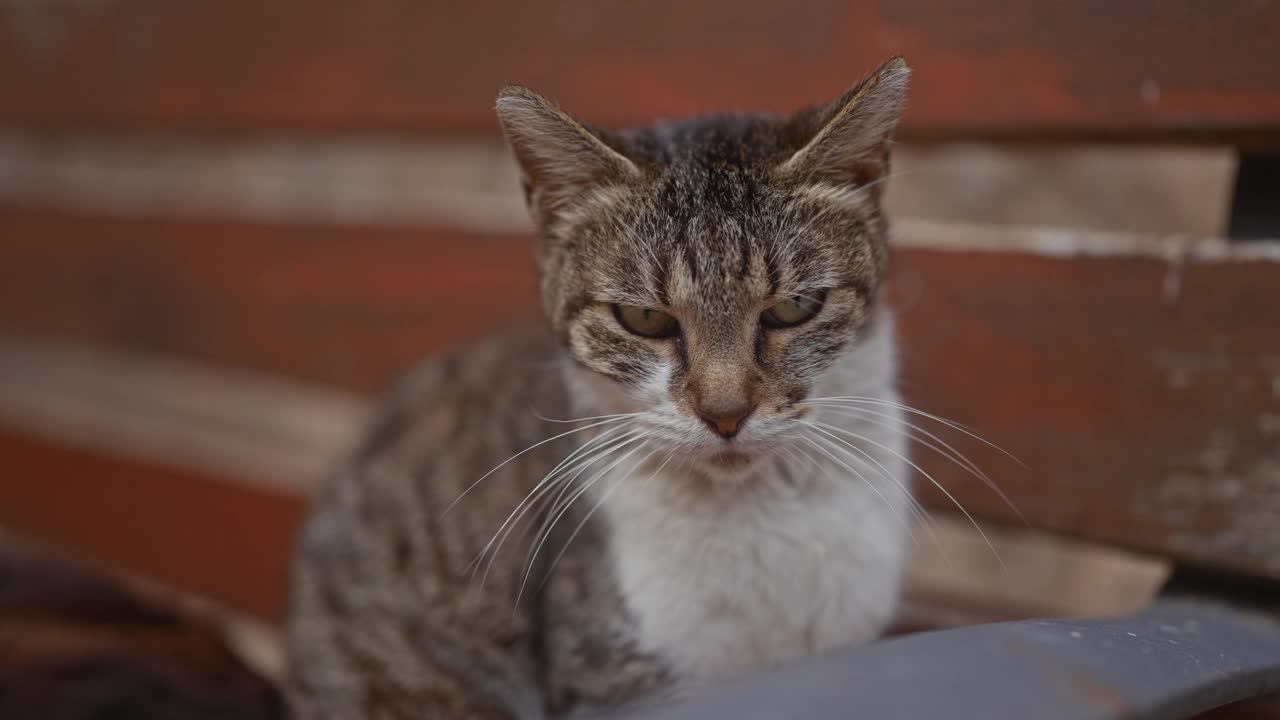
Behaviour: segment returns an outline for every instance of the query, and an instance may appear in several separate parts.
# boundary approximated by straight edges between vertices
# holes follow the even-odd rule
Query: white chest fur
[[[639,624],[639,644],[671,662],[684,682],[702,683],[780,660],[871,640],[881,632],[895,609],[906,551],[901,504],[903,494],[888,490],[896,508],[886,507],[885,500],[859,481],[831,473],[840,480],[806,496],[777,494],[766,499],[748,491],[741,501],[720,507],[718,512],[681,512],[642,490],[620,493],[608,503],[614,569],[622,594]],[[654,483],[689,481],[685,478],[654,478]]]
[[[684,684],[701,684],[780,660],[869,641],[882,631],[895,611],[908,550],[909,494],[905,443],[898,411],[883,404],[860,420],[845,413],[811,417],[855,432],[867,442],[858,442],[860,457],[875,460],[861,468],[862,477],[808,447],[818,464],[800,462],[785,452],[770,462],[788,462],[789,479],[768,463],[738,485],[699,497],[698,483],[707,483],[706,477],[685,477],[677,470],[665,470],[665,477],[605,478],[596,487],[618,489],[600,499],[609,524],[611,563],[623,599],[637,622],[640,647],[666,659]],[[891,321],[886,312],[881,323],[818,382],[812,396],[857,395],[895,401]],[[580,387],[578,397],[593,414],[639,410],[621,399]]]

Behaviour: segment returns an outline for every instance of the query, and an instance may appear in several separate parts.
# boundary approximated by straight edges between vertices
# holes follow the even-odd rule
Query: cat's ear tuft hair
[[[497,99],[496,110],[506,138],[520,167],[527,201],[537,220],[542,221],[547,213],[553,213],[576,194],[591,186],[638,176],[639,172],[635,164],[605,143],[598,134],[562,111],[546,98],[523,86],[508,86],[501,91]]]
[[[794,121],[805,124],[808,139],[803,146],[781,165],[780,170],[787,174],[797,174],[833,183],[864,185],[881,179],[888,170],[889,145],[902,108],[911,69],[901,57],[894,57],[831,103],[817,110],[799,114]]]

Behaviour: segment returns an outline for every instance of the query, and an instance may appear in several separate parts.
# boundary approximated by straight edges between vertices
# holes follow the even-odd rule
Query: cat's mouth
[[[757,459],[758,454],[747,452],[737,449],[725,448],[712,453],[705,458],[706,462],[712,466],[724,470],[738,470],[748,467]]]

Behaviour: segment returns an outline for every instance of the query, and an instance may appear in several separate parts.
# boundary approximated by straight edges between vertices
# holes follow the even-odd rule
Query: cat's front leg
[[[294,720],[542,720],[545,714],[530,630],[532,612],[513,615],[510,606],[489,601],[482,593],[465,591],[430,598],[412,590],[409,580],[383,585],[369,564],[378,562],[375,556],[358,561],[308,551],[306,538],[297,568],[289,618],[287,695]]]

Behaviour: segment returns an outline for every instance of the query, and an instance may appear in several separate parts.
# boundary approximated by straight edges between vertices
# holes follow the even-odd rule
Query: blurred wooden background
[[[980,482],[933,456],[922,464],[992,530],[1009,567],[1002,571],[940,493],[923,488],[956,559],[949,565],[923,545],[912,583],[916,626],[1037,614],[1120,611],[1145,601],[1171,561],[1279,580],[1280,562],[1280,243],[1227,239],[1237,162],[1280,150],[1280,4],[1260,1],[1016,3],[862,2],[550,2],[455,4],[383,0],[346,4],[109,0],[84,4],[0,0],[0,528],[272,621],[282,611],[290,537],[322,469],[350,442],[369,401],[401,371],[433,352],[495,332],[538,323],[529,229],[490,108],[502,83],[526,82],[603,125],[730,107],[784,111],[833,96],[889,55],[903,53],[916,69],[889,199],[897,217],[892,299],[901,320],[905,391],[913,404],[962,422],[1021,458],[1027,469],[959,433],[946,437],[1000,483],[1029,520],[1030,530]],[[1042,531],[1086,542],[1063,545]]]

